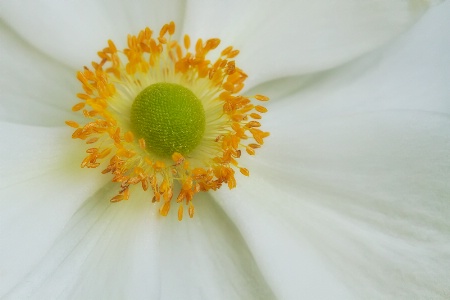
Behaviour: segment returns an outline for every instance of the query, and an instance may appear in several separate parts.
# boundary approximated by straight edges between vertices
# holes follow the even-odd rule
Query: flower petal
[[[8,28],[0,22],[0,36],[2,43],[0,50],[0,96],[1,100],[0,107],[0,120],[24,124],[30,124],[42,126],[63,126],[65,120],[72,117],[70,106],[76,103],[75,94],[79,87],[75,78],[74,71],[69,69],[40,53],[21,40]]]
[[[72,160],[65,155],[72,155],[70,149],[71,145],[60,138],[63,130],[13,125],[5,123],[0,123],[0,134],[3,144],[0,150],[2,177],[0,188],[0,246],[2,250],[0,258],[0,297],[20,281],[46,252],[63,228],[67,221],[77,208],[96,188],[101,182],[101,178],[89,176],[78,167],[74,166]]]
[[[289,298],[306,293],[306,298],[321,298],[325,286],[348,288],[359,299],[445,299],[450,293],[447,277],[450,266],[450,206],[448,201],[450,168],[449,148],[450,144],[450,116],[448,80],[450,76],[450,38],[442,29],[450,25],[449,2],[425,16],[411,32],[389,47],[349,65],[317,76],[315,84],[299,91],[289,99],[273,103],[268,116],[272,134],[258,158],[248,162],[249,169],[253,171],[249,179],[242,183],[237,193],[221,191],[220,204],[240,229],[264,275],[277,296]],[[289,273],[300,282],[279,280],[275,274]]]
[[[139,0],[123,1],[119,0],[107,1],[91,1],[87,0],[63,2],[46,0],[16,2],[12,1],[4,1],[0,3],[0,15],[4,22],[12,28],[33,46],[50,56],[76,69],[88,64],[96,58],[96,53],[105,47],[107,39],[113,39],[118,45],[125,46],[127,34],[136,33],[147,26],[153,26],[158,30],[164,23],[174,20],[181,24],[184,4],[182,0],[165,1],[163,6],[160,1],[145,1]]]
[[[80,170],[79,165],[83,157],[84,153],[82,146],[70,139],[71,128],[50,128],[29,126],[0,122],[0,137],[4,144],[0,148],[1,163],[0,168],[5,176],[2,176],[0,183],[0,188],[16,185],[25,182],[70,165],[69,170],[76,164],[75,170]]]
[[[320,287],[330,285],[334,287],[339,280],[344,287],[354,290],[357,298],[393,299],[417,297],[427,299],[444,298],[449,292],[446,275],[450,266],[450,224],[448,218],[450,207],[448,203],[450,166],[447,149],[450,145],[450,118],[432,114],[392,112],[353,117],[346,121],[339,119],[326,122],[321,126],[310,123],[308,128],[298,130],[291,140],[272,137],[277,146],[261,157],[267,161],[272,157],[272,164],[249,163],[248,168],[253,171],[249,182],[236,193],[224,194],[221,204],[241,231],[262,271],[276,295],[291,298],[297,293],[304,293],[312,298],[329,298]],[[294,278],[301,278],[305,286],[294,285],[294,281],[280,280],[274,275],[287,272]],[[282,257],[296,257],[288,260],[279,259],[280,253]],[[332,293],[337,288],[326,287]],[[278,259],[265,259],[276,255]]]
[[[178,222],[175,215],[164,219],[157,215],[155,207],[150,206],[146,195],[122,203],[111,204],[104,199],[114,194],[109,185],[104,189],[86,201],[84,206],[74,216],[44,260],[30,274],[9,296],[13,298],[48,298],[57,295],[62,298],[84,299],[88,298],[155,299],[267,299],[273,298],[238,231],[206,193],[196,206],[198,217]]]
[[[232,44],[242,51],[238,59],[239,64],[250,76],[247,85],[251,87],[262,82],[288,76],[315,72],[337,66],[378,47],[408,28],[429,7],[430,1],[405,0],[359,1],[352,0],[288,1],[213,1],[191,0],[187,6],[184,28],[188,33],[201,37],[220,37],[226,45]]]

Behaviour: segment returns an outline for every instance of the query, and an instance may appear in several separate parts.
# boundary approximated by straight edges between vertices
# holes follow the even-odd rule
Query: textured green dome
[[[132,129],[139,138],[144,138],[147,150],[160,156],[169,157],[175,152],[185,155],[191,152],[200,142],[203,136],[205,129],[205,113],[202,104],[192,91],[178,84],[168,83],[163,82],[150,85],[138,94],[131,108],[131,117],[130,115]]]

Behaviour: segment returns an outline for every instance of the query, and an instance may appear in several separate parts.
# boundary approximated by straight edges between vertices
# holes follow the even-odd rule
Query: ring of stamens
[[[220,42],[217,38],[206,40],[199,39],[195,44],[193,52],[189,50],[191,46],[190,37],[185,35],[182,45],[172,39],[175,31],[174,21],[164,25],[155,38],[149,28],[142,30],[137,36],[129,35],[127,48],[120,52],[110,39],[108,46],[98,53],[101,62],[92,62],[92,68],[86,67],[76,75],[82,86],[83,92],[76,95],[81,101],[73,106],[71,110],[81,112],[89,121],[82,125],[74,121],[65,121],[68,126],[75,128],[71,138],[84,140],[87,145],[86,156],[81,164],[82,168],[98,168],[104,161],[107,166],[103,169],[102,174],[112,173],[112,181],[120,184],[119,193],[110,200],[114,202],[128,200],[133,189],[139,187],[145,191],[152,190],[152,202],[160,202],[160,214],[166,216],[174,202],[178,203],[178,220],[182,219],[185,205],[191,218],[194,213],[193,196],[200,191],[218,190],[224,183],[231,189],[236,186],[235,168],[248,177],[249,171],[238,164],[243,148],[250,155],[254,155],[256,149],[260,148],[269,133],[260,129],[262,116],[267,110],[264,106],[254,104],[252,100],[263,101],[270,100],[264,95],[244,96],[238,94],[244,86],[247,75],[237,67],[233,59],[238,55],[239,51],[230,46],[224,49],[217,60],[212,62],[206,58],[209,52],[217,48]],[[202,103],[205,113],[205,129],[199,145],[187,154],[169,153],[164,158],[149,151],[152,145],[147,145],[145,139],[138,136],[133,131],[130,120],[131,107],[138,94],[148,86],[162,82],[177,84],[187,88],[193,92]],[[179,182],[180,190],[174,200],[174,182]]]

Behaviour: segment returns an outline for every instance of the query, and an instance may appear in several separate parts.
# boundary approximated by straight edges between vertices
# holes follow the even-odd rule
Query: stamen
[[[256,97],[254,98],[260,101],[267,101],[270,99],[266,96],[257,94],[258,95],[253,96]]]
[[[73,121],[65,121],[65,123],[69,126],[73,128],[79,128],[80,126],[77,122]]]
[[[147,199],[159,207],[160,216],[169,215],[172,201],[178,202],[177,219],[182,221],[185,205],[190,219],[194,214],[194,199],[196,193],[217,190],[225,184],[231,189],[236,187],[235,169],[245,176],[249,176],[250,172],[247,168],[241,167],[238,161],[244,154],[255,155],[269,133],[261,130],[262,114],[267,112],[266,108],[253,102],[270,100],[266,96],[258,94],[250,97],[239,94],[248,76],[233,60],[240,52],[231,46],[224,48],[215,62],[208,59],[208,54],[220,46],[220,38],[194,41],[194,50],[190,52],[191,38],[186,34],[181,44],[173,39],[176,27],[174,22],[170,22],[155,33],[147,27],[136,35],[128,35],[126,49],[120,51],[110,39],[103,50],[98,52],[99,62],[92,62],[91,68],[85,67],[76,74],[83,90],[76,95],[79,101],[71,109],[84,115],[88,120],[84,125],[73,121],[65,121],[74,131],[71,138],[83,140],[90,147],[81,163],[81,168],[97,168],[104,163],[102,174],[111,174],[113,182],[118,182],[118,194],[111,198],[110,202],[120,202],[129,199],[134,189],[138,188],[151,194]],[[186,127],[180,125],[169,127],[175,119],[192,117],[189,111],[195,102],[183,102],[186,109],[179,110],[178,106],[167,106],[158,122],[139,129],[133,123],[132,110],[138,96],[151,85],[180,86],[187,90],[197,98],[204,113],[204,125],[195,125],[192,130],[196,133],[199,126],[204,126],[196,143],[180,148],[180,142],[186,134]],[[162,129],[170,127],[169,133],[175,138],[171,140],[161,131],[150,132],[158,126]],[[143,115],[144,107],[135,106],[135,116],[140,120]],[[169,95],[161,102],[164,107],[174,96]],[[174,197],[175,182],[179,183],[179,193]],[[157,150],[159,146],[167,142],[167,145]]]
[[[185,49],[189,49],[190,47],[190,39],[189,35],[185,35],[184,38],[184,43]]]

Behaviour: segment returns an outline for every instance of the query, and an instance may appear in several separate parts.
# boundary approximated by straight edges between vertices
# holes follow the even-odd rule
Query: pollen
[[[185,35],[180,44],[175,38],[175,22],[166,23],[156,34],[148,27],[136,34],[128,36],[126,48],[120,51],[110,39],[102,51],[98,52],[99,59],[76,74],[83,90],[77,94],[78,101],[72,105],[72,112],[83,115],[85,122],[68,120],[65,124],[74,130],[72,138],[84,141],[87,153],[81,163],[81,168],[100,168],[102,174],[110,174],[111,180],[117,184],[117,194],[109,201],[118,202],[129,200],[137,189],[147,193],[149,202],[157,206],[160,216],[168,216],[172,207],[180,221],[186,213],[191,219],[194,215],[194,201],[196,193],[216,190],[225,185],[230,189],[236,187],[236,171],[247,177],[251,171],[238,163],[242,154],[253,156],[270,134],[262,129],[262,116],[268,109],[261,104],[269,100],[267,96],[258,94],[251,96],[241,94],[247,74],[237,66],[235,60],[240,51],[230,46],[214,54],[220,43],[219,38],[191,41],[190,35]],[[213,61],[208,56],[217,57]]]

